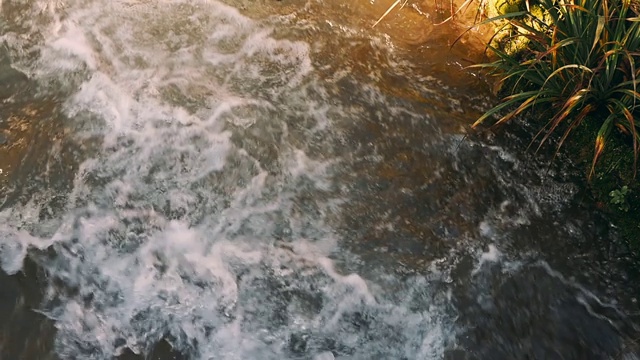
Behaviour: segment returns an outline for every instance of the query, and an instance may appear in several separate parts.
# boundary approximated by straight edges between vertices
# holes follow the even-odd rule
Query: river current
[[[469,131],[469,125],[494,101],[487,80],[465,67],[480,58],[482,33],[473,32],[451,47],[473,17],[434,26],[447,16],[448,5],[409,1],[374,28],[370,27],[394,1],[140,0],[2,0],[0,23],[0,100],[0,359],[626,359],[638,359],[637,284],[623,261],[629,252],[594,204],[580,192],[579,175],[563,157],[550,165],[543,156],[526,152],[526,124],[499,133]]]

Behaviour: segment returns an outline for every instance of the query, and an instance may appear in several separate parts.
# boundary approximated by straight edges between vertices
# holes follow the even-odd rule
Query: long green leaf
[[[590,180],[595,172],[595,166],[599,158],[602,154],[605,148],[606,142],[609,136],[612,127],[614,123],[615,115],[611,113],[605,120],[599,130],[596,137],[594,152],[591,169],[589,175]]]
[[[529,91],[509,96],[503,99],[503,101],[498,105],[497,105],[486,112],[479,118],[475,121],[472,127],[476,127],[484,122],[488,118],[496,114],[502,110],[518,103],[524,101],[530,97],[538,94],[538,91]]]
[[[603,32],[606,19],[604,16],[598,16],[598,20],[596,29],[592,46],[590,52],[591,54],[595,50],[596,46],[600,40],[602,33]]]

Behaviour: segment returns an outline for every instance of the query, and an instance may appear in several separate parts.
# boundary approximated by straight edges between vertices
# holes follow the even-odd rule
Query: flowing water
[[[458,21],[434,27],[447,13],[433,2],[408,3],[372,30],[371,25],[393,1],[193,0],[3,0],[1,4],[0,175],[0,359],[638,359],[637,286],[621,261],[628,253],[608,223],[579,191],[574,170],[562,160],[550,166],[522,150],[528,142],[516,127],[497,137],[489,133],[467,134],[468,126],[492,100],[486,82],[463,67],[479,55],[476,31],[449,48],[464,28]]]

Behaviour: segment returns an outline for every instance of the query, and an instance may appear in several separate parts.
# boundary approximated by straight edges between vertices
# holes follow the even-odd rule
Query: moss
[[[551,25],[551,18],[547,11],[545,10],[543,6],[539,4],[535,4],[530,7],[530,14],[537,19],[548,25]]]
[[[552,26],[552,19],[549,13],[543,6],[539,4],[535,4],[530,7],[529,14],[533,17],[526,20],[526,23],[532,27],[537,30],[542,30],[545,24],[547,26]]]
[[[529,42],[528,38],[521,35],[522,33],[506,19],[494,22],[496,34],[492,41],[492,46],[500,49],[511,56],[515,56],[527,50]],[[527,10],[526,0],[492,0],[487,3],[486,12],[487,16],[491,18],[523,11]],[[526,17],[520,16],[519,19],[523,19]],[[542,11],[540,16],[544,16]]]
[[[520,0],[499,0],[496,4],[496,10],[498,14],[502,15],[516,12],[521,11],[524,5],[524,1]]]
[[[487,3],[486,12],[488,17],[494,17],[518,12],[524,10],[526,6],[525,0],[492,0]]]
[[[633,172],[634,164],[634,157],[629,144],[630,138],[627,134],[614,130],[615,132],[607,144],[604,152],[596,165],[595,174],[589,181],[585,181],[585,187],[599,209],[606,213],[609,219],[623,240],[628,246],[636,271],[640,271],[640,184]],[[584,173],[586,177],[590,171],[594,152],[593,146],[598,125],[597,121],[585,121],[574,131],[570,142],[566,143],[564,151],[576,155],[571,157],[575,159],[577,164]],[[616,204],[612,192],[619,191],[625,186],[629,189],[624,197],[626,205]]]
[[[498,41],[500,41],[500,47],[504,52],[510,56],[517,57],[524,52],[528,50],[528,46],[531,41],[526,37],[518,34],[514,29],[513,31],[504,35],[504,37],[499,38]]]

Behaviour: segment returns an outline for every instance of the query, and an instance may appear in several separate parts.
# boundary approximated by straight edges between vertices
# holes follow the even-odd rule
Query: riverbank
[[[582,11],[550,2],[540,1],[533,2],[497,0],[486,4],[485,10],[490,19],[483,23],[495,26],[496,37],[488,41],[488,55],[491,59],[477,67],[490,71],[499,87],[501,102],[476,121],[475,126],[483,122],[499,124],[524,116],[531,141],[526,148],[539,149],[552,162],[561,157],[573,163],[584,198],[593,202],[611,221],[611,227],[624,244],[615,251],[637,271],[640,258],[640,190],[636,175],[637,149],[633,139],[638,133],[633,117],[637,116],[635,100],[636,75],[629,73],[638,49],[637,28],[627,23],[615,27],[617,17],[630,18],[636,15],[637,10],[626,3],[611,1],[604,4],[599,0],[581,2]],[[620,47],[611,47],[613,43],[621,43]]]
[[[640,281],[640,184],[637,178],[633,173],[634,160],[625,139],[621,136],[613,137],[596,168],[596,174],[588,181],[587,177],[592,165],[593,152],[594,130],[589,128],[576,132],[574,140],[568,143],[564,151],[567,157],[571,156],[575,163],[576,172],[581,175],[580,182],[584,195],[585,201],[595,202],[597,208],[604,213],[611,223],[611,229],[622,241],[613,249],[629,266],[634,277]]]

